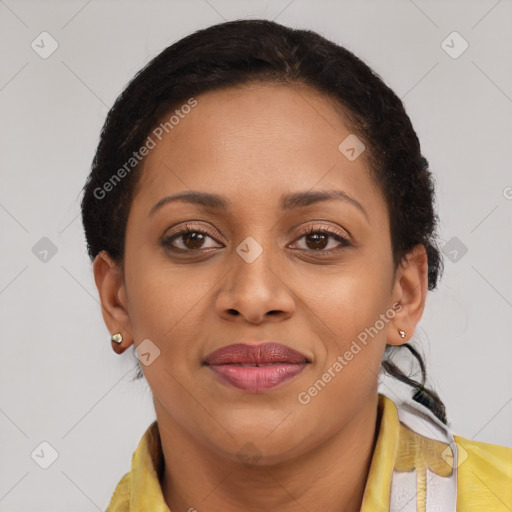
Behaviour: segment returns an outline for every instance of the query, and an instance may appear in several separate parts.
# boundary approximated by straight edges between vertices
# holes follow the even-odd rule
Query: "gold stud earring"
[[[111,340],[111,341],[116,343],[118,344],[122,343],[123,339],[122,334],[120,333],[116,333],[112,335]]]
[[[116,333],[112,335],[111,340],[111,345],[114,352],[118,354],[122,354],[126,349],[128,347],[122,347],[123,337],[121,333]]]
[[[401,338],[405,338],[406,334],[406,332],[401,329],[398,330],[398,331],[401,337]]]

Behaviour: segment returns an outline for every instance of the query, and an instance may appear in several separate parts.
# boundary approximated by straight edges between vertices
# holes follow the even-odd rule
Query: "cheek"
[[[158,249],[144,245],[138,251],[127,243],[125,266],[125,272],[129,302],[130,317],[134,331],[147,335],[145,331],[149,331],[154,335],[160,336],[184,315],[187,310],[187,304],[192,290],[184,286],[182,274],[179,269],[171,267],[165,260]]]
[[[361,257],[356,262],[334,274],[324,284],[328,290],[314,300],[310,298],[306,299],[310,306],[314,303],[315,318],[318,328],[317,332],[327,351],[318,371],[322,374],[330,370],[330,374],[326,375],[326,380],[337,381],[331,388],[349,388],[356,381],[372,387],[376,380],[386,343],[387,333],[395,312],[390,307],[389,269],[384,266],[386,262],[374,261],[371,265],[369,259]],[[331,374],[336,374],[335,380]]]
[[[315,290],[311,289],[305,290],[305,301],[317,311],[319,318],[323,320],[326,325],[326,331],[332,334],[340,333],[345,340],[349,337],[357,336],[358,332],[374,324],[381,313],[385,313],[389,303],[391,289],[388,285],[389,278],[388,269],[380,267],[377,263],[360,258],[330,274],[315,280]]]
[[[305,418],[313,423],[317,415],[327,410],[331,411],[330,417],[325,419],[325,428],[333,433],[347,417],[351,416],[374,395],[378,386],[379,371],[386,343],[387,334],[394,311],[388,311],[384,294],[380,296],[367,289],[364,293],[354,294],[360,284],[354,282],[353,287],[347,285],[344,291],[336,294],[336,307],[330,307],[324,320],[329,323],[330,337],[321,336],[322,342],[326,349],[315,371],[302,390],[300,403],[308,403],[304,408]]]
[[[199,350],[192,341],[197,338],[201,323],[198,318],[218,278],[209,272],[193,269],[193,265],[178,266],[166,261],[164,257],[153,254],[145,254],[141,251],[125,266],[126,278],[129,301],[129,315],[134,336],[136,343],[149,337],[165,354],[169,353],[168,361],[172,359],[177,360],[176,356],[184,352],[180,357],[194,359],[197,355],[194,350]]]

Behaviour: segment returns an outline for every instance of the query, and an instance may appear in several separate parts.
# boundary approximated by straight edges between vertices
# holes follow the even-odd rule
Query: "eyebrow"
[[[289,211],[293,209],[306,207],[319,202],[331,200],[339,200],[351,204],[360,210],[369,222],[368,214],[362,205],[356,200],[343,191],[339,190],[327,190],[325,191],[311,191],[295,192],[287,194],[281,196],[281,208],[285,211]],[[230,209],[230,202],[226,197],[210,193],[195,191],[185,191],[161,198],[151,209],[148,216],[152,215],[159,209],[166,204],[174,202],[183,202],[200,206],[210,210],[227,211]]]

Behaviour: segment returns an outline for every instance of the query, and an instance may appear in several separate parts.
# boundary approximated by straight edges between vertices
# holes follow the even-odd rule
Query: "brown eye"
[[[205,235],[203,233],[196,231],[190,231],[192,232],[187,232],[181,235],[181,239],[186,248],[193,250],[200,249],[204,242]]]
[[[296,240],[304,239],[305,243],[305,248],[299,248],[299,250],[322,252],[335,252],[345,247],[351,246],[350,242],[337,231],[335,229],[327,227],[319,228],[312,226]],[[333,239],[339,242],[338,247],[333,249],[327,249],[329,243],[329,239]]]
[[[332,236],[327,234],[321,233],[314,233],[306,235],[305,234],[306,244],[308,248],[317,250],[319,249],[324,250],[328,243],[328,239]],[[309,241],[312,245],[307,245]]]
[[[218,245],[208,247],[204,247],[205,242],[208,238],[214,240],[212,236],[206,231],[198,229],[191,225],[187,225],[186,228],[174,233],[170,236],[165,237],[162,241],[162,245],[171,251],[182,252],[192,252],[218,247]]]

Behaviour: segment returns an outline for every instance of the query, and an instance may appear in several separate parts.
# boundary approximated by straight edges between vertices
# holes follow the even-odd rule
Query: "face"
[[[255,84],[202,94],[196,98],[198,104],[162,137],[146,158],[128,218],[123,268],[112,266],[101,275],[99,260],[95,269],[100,290],[102,275],[122,276],[122,280],[112,277],[116,300],[102,299],[113,333],[119,330],[138,347],[145,340],[149,364],[141,364],[154,398],[159,424],[184,433],[200,445],[235,461],[241,449],[251,442],[269,463],[305,453],[344,428],[376,397],[379,369],[386,343],[402,344],[397,329],[412,330],[422,313],[426,273],[425,258],[416,266],[394,272],[387,205],[369,173],[364,151],[357,159],[349,158],[337,148],[351,133],[343,115],[330,99],[315,90],[281,85]],[[204,362],[213,351],[236,343],[254,344],[277,342],[301,354],[307,364],[281,364],[272,376],[287,375],[280,380],[249,376],[250,371],[268,375],[269,369],[223,369],[235,379],[230,381]],[[218,196],[216,200],[172,200],[168,197],[193,192]],[[321,198],[318,192],[332,192]]]

